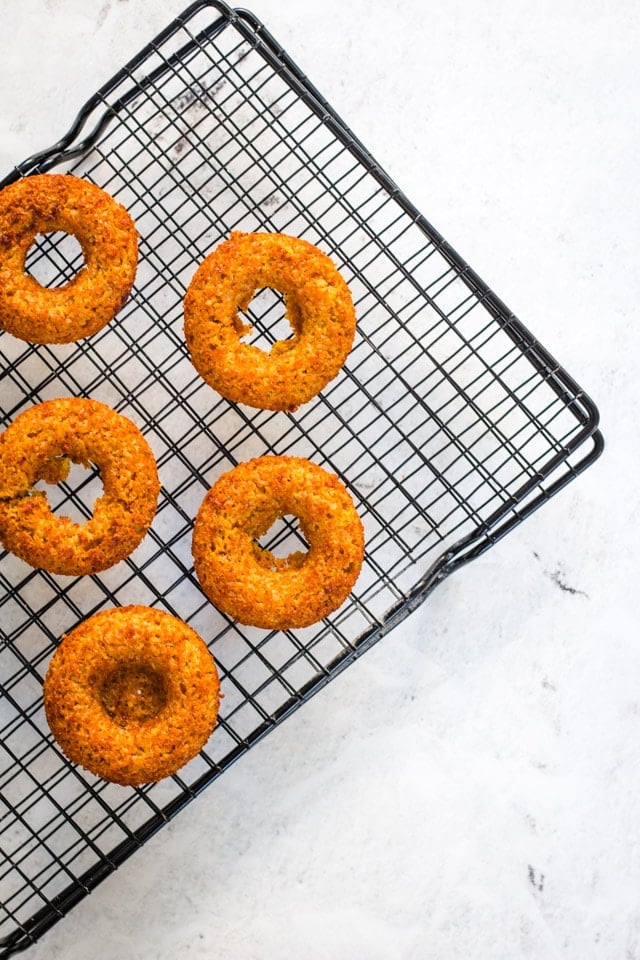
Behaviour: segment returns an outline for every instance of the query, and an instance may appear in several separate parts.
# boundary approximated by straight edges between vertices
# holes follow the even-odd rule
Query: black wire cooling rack
[[[3,182],[56,167],[100,184],[130,210],[141,234],[139,271],[131,299],[113,323],[85,342],[61,346],[33,346],[3,334],[0,407],[4,427],[29,405],[58,395],[92,396],[137,422],[154,450],[163,484],[153,529],[130,559],[96,577],[64,578],[34,570],[7,553],[0,555],[2,645],[0,649],[0,957],[5,957],[33,942],[230,764],[420,604],[434,586],[458,566],[481,553],[596,459],[602,447],[594,404],[404,196],[253,15],[202,0],[192,6],[90,99],[66,138],[16,168]],[[89,775],[65,761],[47,729],[40,692],[47,663],[62,633],[101,608],[142,602],[163,608],[187,621],[208,641],[219,666],[225,696],[220,722],[205,750],[177,775],[147,789],[120,788]],[[189,361],[182,333],[182,297],[197,265],[232,229],[280,231],[304,237],[330,254],[352,289],[358,317],[358,335],[345,368],[319,397],[293,414],[261,412],[228,403],[202,382]],[[219,474],[236,463],[264,453],[305,455],[344,478],[365,524],[367,547],[363,571],[352,595],[339,611],[314,627],[293,632],[264,632],[232,622],[207,603],[194,576],[190,548],[192,521],[205,492]],[[56,285],[70,279],[82,260],[74,238],[55,233],[38,239],[27,265],[40,282]],[[89,517],[100,477],[77,467],[67,483],[47,490],[56,509],[77,519]],[[284,335],[280,296],[265,289],[249,308],[256,343],[265,346]],[[284,520],[268,545],[284,553],[297,530]]]

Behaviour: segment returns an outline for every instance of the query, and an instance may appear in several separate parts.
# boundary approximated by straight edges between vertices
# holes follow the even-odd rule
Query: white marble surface
[[[640,14],[637,0],[510,0],[450,0],[437,4],[325,0],[321,3],[260,0],[249,4],[420,209],[597,400],[608,447],[600,462],[489,553],[442,584],[420,610],[250,753],[27,953],[34,960],[134,960],[226,956],[237,960],[288,959],[513,960],[638,960],[640,956],[640,763],[639,522],[637,401],[640,207],[638,202]],[[183,7],[179,0],[3,0],[0,39],[0,171],[61,136],[85,98]]]

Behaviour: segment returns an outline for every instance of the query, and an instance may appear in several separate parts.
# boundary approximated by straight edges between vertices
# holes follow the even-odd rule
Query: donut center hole
[[[75,236],[59,231],[37,234],[25,260],[25,272],[43,287],[52,289],[66,286],[82,268],[85,262],[81,246]]]
[[[144,723],[157,717],[166,705],[168,696],[165,679],[157,669],[145,663],[125,663],[117,666],[103,678],[99,691],[99,698],[106,713],[121,726]]]
[[[283,295],[279,292],[270,288],[265,288],[258,291],[251,301],[247,312],[239,311],[239,316],[241,321],[251,326],[251,333],[242,337],[241,340],[264,351],[269,354],[275,342],[284,342],[293,338],[294,331],[286,315],[286,309]]]
[[[298,518],[294,515],[284,515],[276,520],[265,534],[255,541],[259,549],[263,552],[265,560],[274,559],[276,566],[279,561],[281,565],[289,559],[294,564],[303,562],[309,549],[309,545],[305,539],[301,531]]]
[[[48,461],[39,481],[34,485],[34,489],[45,492],[51,510],[56,516],[68,518],[79,524],[83,524],[92,517],[95,502],[103,493],[103,485],[98,468],[94,465],[87,467],[71,462],[63,456]]]

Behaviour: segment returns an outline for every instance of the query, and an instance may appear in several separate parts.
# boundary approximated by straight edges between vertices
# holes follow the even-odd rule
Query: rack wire
[[[88,101],[66,138],[14,169],[2,185],[27,174],[59,168],[99,184],[128,208],[141,233],[139,270],[132,298],[114,321],[89,340],[62,346],[36,346],[1,336],[0,411],[4,427],[26,406],[58,395],[92,396],[136,421],[155,452],[163,486],[151,533],[129,559],[97,576],[71,579],[31,569],[8,553],[0,554],[2,644],[0,651],[0,958],[27,947],[241,755],[418,606],[441,579],[492,545],[596,459],[603,446],[592,401],[414,207],[252,14],[201,0],[187,10]],[[218,727],[203,752],[175,776],[144,789],[124,788],[101,781],[67,762],[48,732],[40,690],[48,661],[63,632],[98,610],[128,603],[148,603],[185,619],[207,640],[219,666],[225,698]],[[227,402],[201,381],[188,359],[182,332],[182,296],[199,262],[233,229],[278,231],[304,237],[329,253],[351,287],[358,317],[358,335],[345,368],[317,399],[291,414],[257,411]],[[264,453],[304,455],[340,475],[354,497],[365,527],[367,545],[363,571],[349,600],[328,619],[303,631],[271,632],[240,626],[209,605],[197,584],[190,555],[191,524],[205,492],[219,474],[236,463]],[[56,286],[72,277],[83,260],[76,241],[62,234],[40,236],[28,257],[28,268],[41,282]],[[90,515],[100,476],[77,466],[66,483],[46,489],[55,510],[80,520]],[[248,308],[256,343],[265,346],[284,335],[280,295],[263,289]],[[284,555],[299,540],[294,520],[273,529],[268,546]]]

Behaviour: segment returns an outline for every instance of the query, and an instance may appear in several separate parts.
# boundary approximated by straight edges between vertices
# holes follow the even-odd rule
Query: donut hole
[[[66,517],[79,524],[83,524],[92,517],[95,502],[103,493],[103,485],[98,468],[92,464],[88,467],[70,462],[66,458],[60,457],[49,461],[40,480],[35,484],[34,489],[45,492],[52,513],[59,517]]]
[[[250,303],[250,312],[238,311],[240,320],[251,327],[251,332],[241,336],[241,340],[267,353],[271,352],[274,344],[293,340],[295,333],[287,317],[284,297],[280,292],[271,288],[264,288],[256,292]]]
[[[83,252],[80,243],[74,235],[60,231],[37,234],[25,258],[25,272],[43,287],[51,289],[63,287],[70,283],[85,264]]]
[[[278,518],[263,535],[255,540],[261,562],[271,569],[278,569],[288,565],[295,566],[300,566],[305,560],[309,550],[309,545],[301,531],[298,518],[294,515],[285,515]]]
[[[151,665],[143,662],[125,662],[116,666],[103,677],[99,687],[98,696],[104,710],[118,725],[140,724],[154,719],[165,709],[168,699],[168,692],[165,678],[161,672]]]

